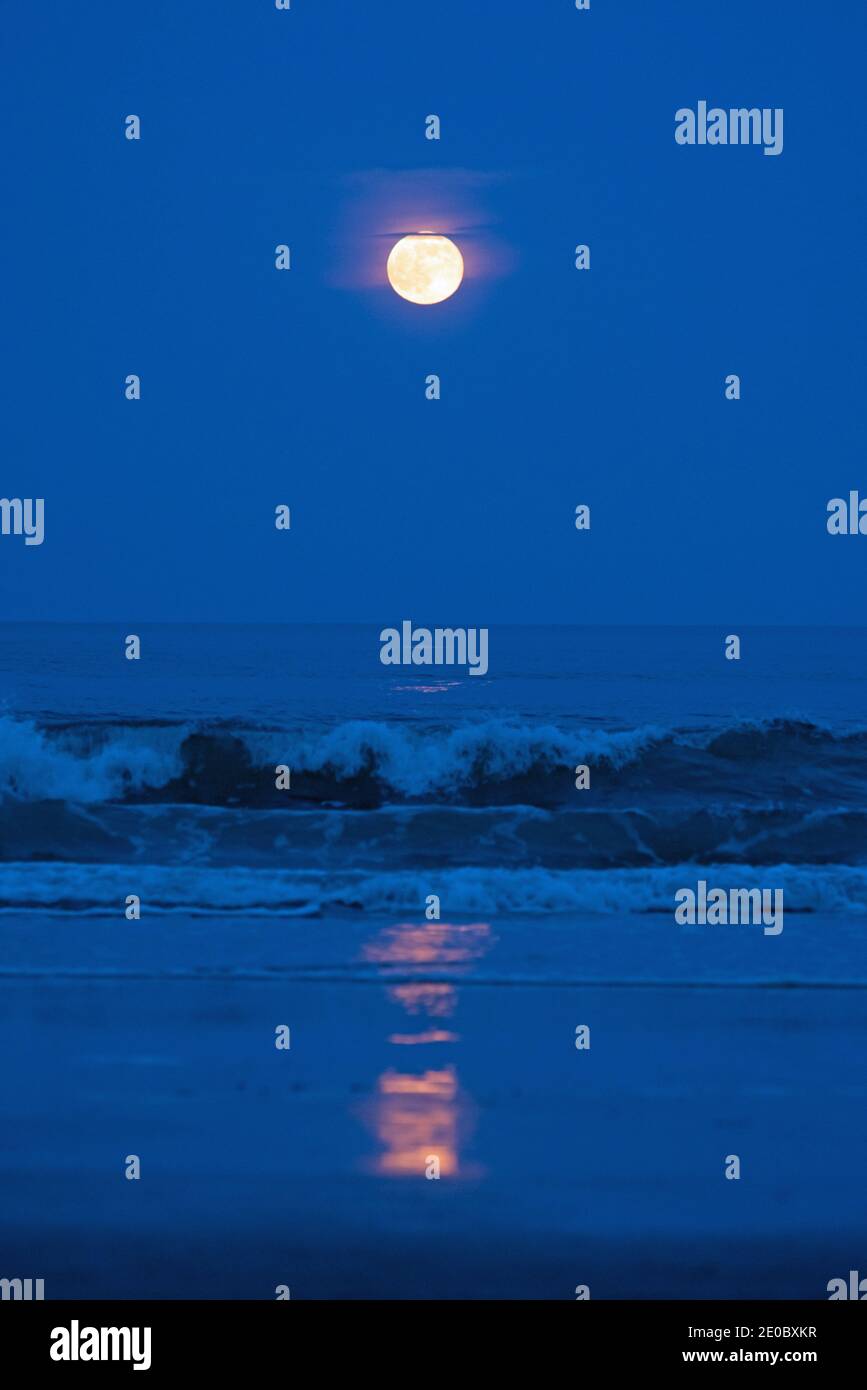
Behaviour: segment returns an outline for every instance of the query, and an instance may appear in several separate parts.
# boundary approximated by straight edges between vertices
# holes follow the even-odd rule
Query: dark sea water
[[[867,833],[867,632],[744,629],[741,662],[724,660],[724,631],[697,629],[492,628],[487,676],[452,668],[382,667],[375,627],[138,627],[143,658],[127,662],[118,628],[7,625],[0,630],[0,1046],[17,1060],[2,1082],[8,1136],[2,1163],[4,1274],[47,1278],[50,1296],[268,1298],[285,1282],[295,1297],[571,1297],[582,1282],[598,1297],[824,1297],[827,1281],[867,1261],[867,1069]],[[674,894],[702,878],[715,887],[783,889],[785,929],[771,937],[759,925],[677,926]],[[123,1180],[126,1154],[142,1156],[141,1182]],[[291,1052],[273,1048],[278,1024],[292,1026]],[[730,1153],[742,1159],[741,1181],[722,1177]],[[141,897],[141,921],[125,920],[127,895]],[[442,1161],[439,1183],[423,1176],[431,1152]],[[577,1026],[591,1027],[591,1050],[575,1050]],[[575,790],[576,765],[590,766],[590,789]],[[291,768],[291,789],[275,789],[275,767]],[[440,920],[424,915],[431,894],[441,898]]]
[[[377,630],[362,628],[161,627],[143,630],[143,660],[125,660],[122,633],[102,627],[5,628],[1,647],[0,784],[0,902],[5,909],[36,907],[83,913],[104,910],[134,878],[149,911],[260,912],[313,916],[328,910],[413,911],[436,891],[452,913],[668,912],[675,889],[702,866],[720,886],[765,883],[771,866],[790,912],[826,909],[860,915],[867,907],[867,713],[863,633],[758,629],[745,634],[741,662],[723,658],[723,633],[698,629],[502,629],[492,632],[489,675],[471,678],[464,669],[381,666]],[[574,768],[589,765],[591,789],[576,791]],[[276,766],[291,767],[291,790],[275,789]]]

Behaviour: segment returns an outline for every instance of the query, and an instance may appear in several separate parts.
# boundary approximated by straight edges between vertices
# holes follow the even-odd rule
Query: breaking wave
[[[428,872],[338,873],[235,868],[199,868],[140,865],[134,884],[149,914],[219,915],[266,914],[271,918],[314,917],[337,912],[418,914],[428,892],[438,892],[452,914],[527,915],[567,913],[611,915],[672,913],[677,889],[696,884],[696,866],[682,864],[661,869],[571,870],[481,868],[471,867]],[[31,864],[0,865],[0,911],[35,909],[56,913],[109,915],[116,921],[130,887],[129,869],[122,865],[49,864],[35,873]],[[867,870],[845,866],[787,865],[736,867],[708,863],[699,873],[716,888],[774,887],[784,890],[786,914],[826,911],[856,914],[867,913]]]
[[[862,798],[867,778],[867,731],[838,732],[807,721],[772,720],[701,732],[646,727],[618,731],[496,720],[445,727],[357,720],[336,725],[279,729],[236,728],[229,724],[103,722],[39,726],[32,721],[0,717],[0,791],[24,801],[63,801],[85,805],[113,801],[281,808],[286,811],[323,803],[364,809],[396,802],[434,801],[467,806],[499,805],[558,806],[575,801],[574,768],[583,762],[591,767],[594,788],[626,799],[640,790],[643,802],[662,793],[667,797],[735,793],[761,801],[798,792],[832,794],[840,806]],[[281,763],[291,767],[291,794],[276,790],[274,768]]]

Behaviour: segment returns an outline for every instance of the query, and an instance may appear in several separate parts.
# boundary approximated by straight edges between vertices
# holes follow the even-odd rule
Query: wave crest
[[[845,866],[796,865],[750,866],[680,864],[663,868],[604,870],[503,869],[470,867],[426,872],[338,873],[261,869],[136,865],[134,886],[149,914],[225,915],[266,915],[275,919],[316,916],[337,912],[422,914],[427,893],[439,893],[451,916],[557,914],[617,916],[640,914],[665,914],[673,918],[677,889],[694,886],[700,877],[716,888],[781,888],[785,895],[785,913],[832,911],[860,915],[867,912],[867,870]],[[129,865],[44,864],[36,876],[31,864],[0,864],[0,910],[32,909],[118,918],[131,882]]]
[[[619,731],[527,723],[505,718],[449,727],[355,720],[328,727],[261,729],[221,724],[93,723],[51,727],[7,717],[0,719],[0,790],[23,800],[62,800],[84,804],[119,800],[293,809],[327,802],[363,810],[392,801],[554,807],[575,801],[573,768],[583,762],[591,767],[594,790],[649,805],[654,799],[745,793],[767,801],[788,795],[809,779],[809,792],[841,805],[862,800],[867,776],[867,733],[837,733],[807,721],[772,720],[701,732],[647,726]],[[274,768],[281,763],[292,768],[291,794],[275,789]]]

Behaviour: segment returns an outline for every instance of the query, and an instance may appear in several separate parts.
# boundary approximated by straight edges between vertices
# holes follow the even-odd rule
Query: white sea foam
[[[563,913],[578,915],[672,914],[675,891],[695,876],[695,865],[645,869],[574,870],[478,868],[383,873],[339,873],[224,867],[135,865],[135,888],[150,913],[235,914],[269,914],[277,923],[282,916],[313,916],[341,910],[371,913],[421,913],[427,893],[438,892],[451,915],[533,915]],[[32,909],[116,915],[130,886],[130,865],[0,864],[0,910]],[[774,885],[784,890],[787,913],[830,911],[856,915],[867,912],[867,870],[839,865],[753,865],[707,864],[701,872],[718,887],[760,888],[772,874]]]
[[[31,721],[2,717],[0,721],[0,793],[10,793],[24,799],[60,799],[84,803],[93,803],[122,796],[130,790],[163,785],[181,771],[180,745],[188,730],[177,727],[171,728],[125,726],[115,730],[106,730],[105,735],[87,746],[80,732],[49,734]]]

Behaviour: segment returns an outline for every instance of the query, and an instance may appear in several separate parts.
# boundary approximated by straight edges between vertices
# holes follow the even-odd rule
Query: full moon
[[[405,299],[417,304],[428,305],[439,303],[453,295],[463,280],[464,264],[460,249],[446,236],[424,233],[405,236],[396,243],[389,254],[386,268],[389,281],[396,293]]]

